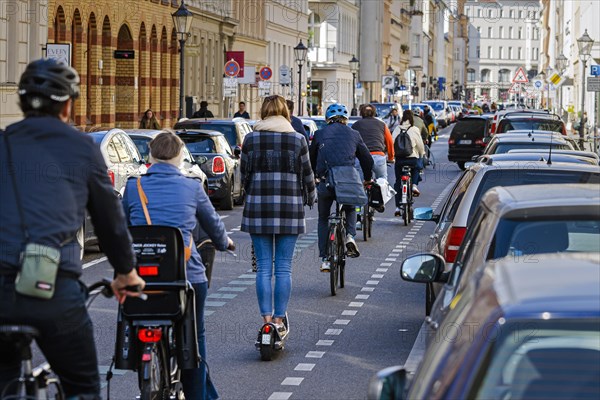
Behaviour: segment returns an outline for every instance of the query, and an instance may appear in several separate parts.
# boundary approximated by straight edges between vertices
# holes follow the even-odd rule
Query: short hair
[[[293,112],[294,108],[294,101],[287,99],[289,100],[286,100],[287,107],[291,114]]]
[[[243,101],[241,101],[237,104],[240,105],[244,105],[245,107],[246,103]]]
[[[185,143],[171,130],[165,130],[159,134],[149,143],[150,153],[155,160],[169,160],[173,159],[179,155]]]
[[[373,105],[369,104],[364,104],[360,109],[360,113],[361,117],[365,118],[368,117],[374,117],[376,113],[375,107]]]
[[[201,101],[200,103],[200,107],[206,107],[208,106],[208,102],[206,101]]]
[[[414,119],[412,111],[407,109],[408,110],[404,110],[402,117],[402,122],[407,121],[409,121],[410,125],[414,125]]]
[[[27,94],[19,97],[19,105],[25,117],[38,117],[49,116],[58,118],[66,103],[54,101],[47,97],[34,93],[32,94]]]
[[[265,119],[272,116],[284,116],[290,122],[290,116],[285,99],[281,96],[277,95],[273,95],[265,98],[262,105],[261,110],[261,119]]]

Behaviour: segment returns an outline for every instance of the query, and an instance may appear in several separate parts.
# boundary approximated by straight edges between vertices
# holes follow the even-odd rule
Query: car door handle
[[[430,237],[430,239],[437,239],[439,238],[439,234],[432,234],[428,237]]]
[[[430,316],[427,316],[425,319],[425,321],[431,329],[436,330],[439,328],[439,324],[433,320]]]

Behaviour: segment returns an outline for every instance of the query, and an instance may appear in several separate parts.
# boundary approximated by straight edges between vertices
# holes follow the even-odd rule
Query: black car
[[[559,132],[563,135],[567,135],[565,123],[557,116],[553,114],[541,113],[525,113],[513,112],[505,115],[498,123],[495,134],[500,134],[515,130],[531,130]]]
[[[221,210],[231,210],[235,204],[243,203],[245,193],[242,184],[240,168],[240,156],[241,150],[238,146],[233,150],[222,132],[192,129],[176,130],[177,135],[185,142],[189,151],[200,165],[201,169],[208,176],[208,193],[211,200],[219,203]]]
[[[457,163],[460,169],[464,169],[466,162],[471,161],[473,157],[483,153],[485,146],[485,139],[488,133],[490,122],[489,118],[482,116],[468,116],[458,120],[451,132],[448,142],[449,146],[448,153],[448,160]]]
[[[209,119],[198,118],[194,119],[189,119],[181,121],[175,124],[174,129],[176,130],[187,129],[210,131],[216,131],[222,133],[232,149],[242,146],[245,136],[253,130],[248,121],[242,118],[224,119]]]

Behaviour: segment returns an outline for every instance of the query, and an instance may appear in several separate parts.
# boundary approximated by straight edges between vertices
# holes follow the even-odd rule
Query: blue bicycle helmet
[[[333,117],[338,116],[345,117],[343,118],[348,118],[349,114],[347,108],[342,104],[335,103],[330,105],[327,109],[325,114],[326,120],[328,120]]]

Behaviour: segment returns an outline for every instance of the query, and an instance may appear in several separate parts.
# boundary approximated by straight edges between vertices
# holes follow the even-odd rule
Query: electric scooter
[[[280,337],[275,325],[272,321],[264,324],[259,331],[258,339],[255,344],[258,351],[260,351],[261,359],[264,361],[271,361],[273,358],[275,353],[284,349],[286,340],[289,336],[290,330],[287,312],[286,315],[283,319],[283,323],[286,328],[286,333],[284,337]]]

